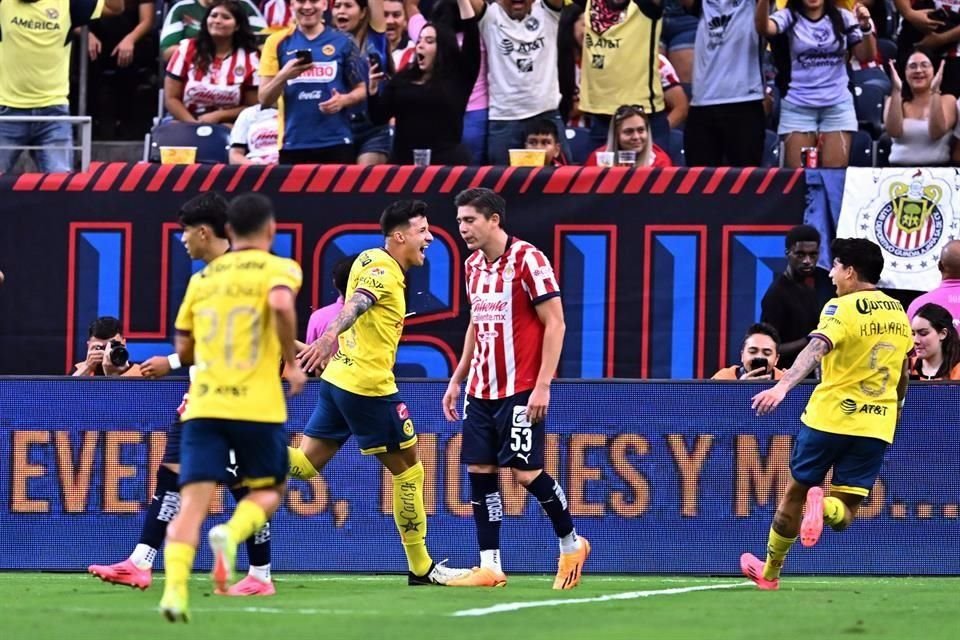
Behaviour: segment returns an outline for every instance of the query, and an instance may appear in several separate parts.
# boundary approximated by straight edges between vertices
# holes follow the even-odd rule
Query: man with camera
[[[715,380],[780,380],[784,371],[776,367],[779,360],[780,337],[777,331],[773,326],[762,322],[751,325],[747,330],[741,351],[741,364],[728,367],[721,369],[711,377]]]
[[[126,341],[122,334],[122,329],[119,319],[109,316],[105,316],[96,319],[90,325],[88,330],[87,353],[83,361],[75,365],[72,376],[109,376],[142,377],[142,373],[138,364],[130,362],[130,354],[126,347]]]

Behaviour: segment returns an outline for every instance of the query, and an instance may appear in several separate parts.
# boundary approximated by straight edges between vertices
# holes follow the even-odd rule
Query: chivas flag
[[[852,237],[866,238],[881,246],[885,262],[881,282],[882,287],[927,291],[937,286],[940,280],[937,264],[942,246],[960,235],[960,175],[952,169],[909,169],[895,168],[883,169],[853,168],[847,170],[841,211],[836,230],[837,238]]]

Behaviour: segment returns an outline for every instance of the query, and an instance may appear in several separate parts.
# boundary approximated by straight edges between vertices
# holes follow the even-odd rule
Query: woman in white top
[[[889,164],[899,166],[934,166],[947,164],[950,159],[951,133],[957,121],[957,102],[954,96],[941,94],[940,90],[944,67],[942,61],[935,73],[932,58],[925,51],[918,50],[909,56],[905,69],[906,83],[901,80],[894,63],[890,62],[892,92],[887,101],[884,117],[886,130],[893,140]]]

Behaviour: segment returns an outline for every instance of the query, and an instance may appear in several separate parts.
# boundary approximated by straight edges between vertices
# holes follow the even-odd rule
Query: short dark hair
[[[781,339],[778,330],[771,324],[763,322],[759,322],[751,325],[746,331],[741,349],[742,351],[747,339],[753,335],[760,334],[768,336],[775,342],[778,352],[781,344]]]
[[[225,228],[227,220],[228,201],[217,192],[209,191],[194,197],[183,204],[178,213],[178,220],[183,227],[205,225],[210,226],[216,236],[222,238],[227,238]]]
[[[528,123],[526,127],[525,138],[531,135],[549,135],[553,136],[554,140],[558,142],[560,141],[559,134],[556,125],[552,120],[545,118],[539,118]]]
[[[424,201],[418,200],[399,200],[387,206],[382,213],[380,219],[380,226],[384,236],[387,236],[400,227],[409,225],[409,221],[413,218],[426,215],[427,205]]]
[[[227,220],[235,234],[242,237],[251,235],[262,229],[274,216],[274,210],[271,200],[262,194],[254,193],[248,193],[237,196],[230,201],[227,211]]]
[[[98,318],[91,322],[88,328],[88,338],[95,338],[103,340],[111,339],[117,335],[122,335],[122,327],[119,319],[111,316],[104,316]]]
[[[790,250],[797,242],[815,242],[819,245],[821,241],[821,236],[818,230],[813,226],[805,224],[801,224],[793,227],[786,236],[785,241],[785,249]]]
[[[501,227],[505,226],[506,203],[504,199],[492,190],[487,188],[478,187],[462,191],[455,197],[455,206],[459,207],[468,206],[472,207],[489,220],[494,213],[499,214]]]
[[[845,267],[852,267],[860,280],[874,285],[879,282],[884,264],[884,259],[880,247],[876,244],[864,238],[836,238],[831,245],[831,252],[835,260]]]
[[[341,296],[345,295],[348,285],[349,276],[353,263],[357,256],[349,256],[340,260],[334,265],[332,274],[335,287]]]

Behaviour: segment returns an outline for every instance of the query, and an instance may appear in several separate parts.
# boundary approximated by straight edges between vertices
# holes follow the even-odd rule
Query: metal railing
[[[57,146],[53,147],[32,145],[0,145],[0,149],[39,150],[48,149],[61,149],[80,150],[81,156],[80,171],[86,171],[90,164],[92,147],[92,118],[88,116],[24,116],[13,115],[9,116],[0,116],[2,120],[12,122],[24,122],[28,123],[41,122],[63,122],[80,126],[80,144],[74,144],[67,146]]]

